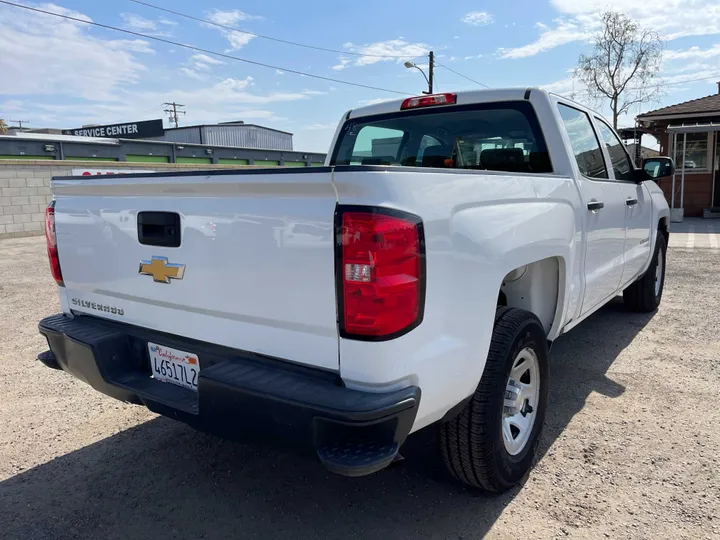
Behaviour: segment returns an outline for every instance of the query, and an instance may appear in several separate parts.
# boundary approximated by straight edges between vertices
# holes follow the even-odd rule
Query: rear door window
[[[573,153],[581,174],[590,178],[608,178],[608,174],[600,144],[587,114],[575,108],[559,103],[558,107],[565,128],[568,135]]]
[[[596,117],[597,124],[600,135],[607,148],[616,180],[632,180],[634,165],[624,145],[609,126]]]
[[[528,101],[517,101],[423,109],[360,118],[347,121],[343,127],[331,163],[333,165],[381,165],[486,170],[531,173],[552,173],[551,162],[535,111]]]

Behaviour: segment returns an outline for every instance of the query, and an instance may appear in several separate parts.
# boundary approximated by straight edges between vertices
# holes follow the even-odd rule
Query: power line
[[[155,111],[161,108],[166,104],[162,103],[154,106],[150,108],[140,112],[141,115],[151,113],[149,112]]]
[[[470,78],[442,64],[435,64],[438,66],[448,70],[449,71],[474,83],[479,85],[488,89],[492,88],[491,87],[485,84]]]
[[[403,95],[413,95],[405,92],[356,83],[309,73],[301,71],[242,58],[163,38],[124,29],[109,25],[86,20],[7,1],[8,0],[0,0],[0,4],[3,4],[76,22],[119,32],[183,48],[249,64],[268,68],[335,83]]]
[[[150,3],[139,0],[129,0],[130,2],[152,8],[160,11],[228,30],[245,34],[250,35],[254,37],[305,48],[327,52],[337,53],[351,56],[384,58],[403,58],[409,60],[424,55],[419,55],[412,57],[405,55],[391,55],[369,54],[353,52],[305,44],[265,35],[218,23],[205,19],[158,6]]]

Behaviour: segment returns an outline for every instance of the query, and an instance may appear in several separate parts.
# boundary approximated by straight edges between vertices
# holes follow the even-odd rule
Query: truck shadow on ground
[[[106,540],[140,538],[356,538],[482,538],[522,487],[496,497],[476,493],[452,483],[443,473],[435,447],[433,429],[414,434],[403,449],[407,461],[370,477],[351,479],[328,474],[315,462],[265,448],[234,443],[201,434],[168,419],[158,418],[36,467],[0,483],[0,537],[18,539],[102,538]],[[540,453],[544,455],[593,391],[617,398],[625,389],[605,376],[617,356],[653,316],[625,312],[621,301],[614,301],[555,344],[551,364],[552,378],[548,416]]]

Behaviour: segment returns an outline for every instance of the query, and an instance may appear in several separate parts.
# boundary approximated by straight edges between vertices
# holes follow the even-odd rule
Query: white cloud
[[[155,50],[151,47],[149,42],[144,40],[137,39],[135,40],[111,40],[105,42],[108,48],[123,51],[127,51],[139,53],[155,54]]]
[[[685,50],[671,50],[665,51],[663,58],[667,61],[693,59],[706,59],[720,56],[720,44],[716,44],[708,49],[700,49],[699,47],[695,46]]]
[[[556,47],[562,45],[576,41],[587,41],[592,37],[593,33],[599,26],[599,19],[595,16],[580,15],[575,18],[560,18],[556,19],[554,28],[542,30],[538,39],[530,44],[515,48],[506,49],[502,48],[498,50],[502,58],[508,58],[512,59],[528,57]]]
[[[494,22],[494,18],[490,13],[482,11],[474,11],[465,14],[461,20],[463,23],[474,26],[484,26],[490,24]]]
[[[339,61],[340,63],[336,65],[332,66],[332,69],[338,71],[345,69],[351,62],[351,60],[346,58],[340,58]]]
[[[254,77],[249,76],[244,79],[236,79],[228,78],[221,82],[215,85],[216,88],[231,91],[243,90],[254,84]]]
[[[233,118],[234,117],[240,118],[244,120],[249,119],[255,120],[260,119],[272,121],[282,121],[288,119],[283,117],[278,116],[275,112],[268,110],[241,110],[232,113]]]
[[[155,31],[157,27],[155,22],[138,15],[130,13],[121,13],[121,17],[126,27],[134,30],[145,31]]]
[[[231,45],[231,49],[229,50],[235,51],[240,49],[249,43],[255,36],[251,34],[232,31],[224,32],[226,37]]]
[[[226,26],[233,26],[241,21],[258,20],[264,19],[260,16],[251,15],[239,10],[224,11],[216,9],[206,14],[206,18],[213,23]]]
[[[11,99],[0,103],[0,111],[9,112],[15,112],[25,110],[25,105],[24,101]]]
[[[363,100],[359,101],[359,104],[365,106],[369,106],[387,102],[392,101],[397,98],[377,98],[373,99]]]
[[[343,46],[351,52],[367,55],[352,58],[340,57],[340,63],[332,67],[333,70],[343,70],[351,64],[355,66],[364,66],[386,61],[394,61],[399,63],[413,59],[422,56],[426,56],[431,47],[424,43],[411,43],[399,38],[390,40],[363,45],[356,45],[352,43],[345,43]]]
[[[236,104],[265,104],[277,102],[288,102],[309,99],[309,96],[300,92],[275,92],[253,93],[249,90],[254,84],[254,78],[249,76],[243,79],[228,78],[209,86],[188,90],[137,91],[132,94],[135,98],[144,103],[152,103],[156,100],[165,101],[170,98],[187,106],[188,114],[193,107],[205,109],[211,106],[222,106],[229,107]]]
[[[284,72],[282,70],[276,69],[275,71],[276,75],[282,76],[283,74],[284,76]]]
[[[240,10],[222,11],[217,9],[206,14],[206,18],[214,24],[231,27],[242,21],[262,20],[262,17],[248,14]],[[219,28],[216,26],[208,24],[204,24],[204,26],[220,31],[223,36],[229,41],[231,46],[230,51],[239,50],[250,42],[255,36],[249,33],[237,31],[227,28]]]
[[[598,27],[602,11],[608,9],[622,11],[638,22],[642,27],[658,32],[665,40],[673,40],[680,37],[716,34],[720,33],[720,3],[716,0],[657,0],[653,2],[645,0],[551,0],[551,4],[562,16],[555,20],[552,28],[540,23],[536,25],[542,32],[535,41],[521,47],[500,49],[501,56],[505,58],[521,58],[531,56],[558,46],[577,41],[588,41]]]
[[[329,93],[325,91],[310,90],[308,89],[302,91],[303,94],[311,96],[316,95],[326,95]]]
[[[718,70],[716,63],[709,62],[711,63],[700,61],[682,61],[678,62],[672,61],[669,62],[665,61],[660,69],[664,79],[668,75],[678,74],[690,72],[696,72],[708,70],[711,70],[717,74]]]
[[[225,62],[211,56],[204,54],[195,54],[190,57],[190,62],[200,62],[205,64],[216,65],[225,64]]]
[[[718,67],[706,64],[700,64],[695,66],[696,70],[689,72],[685,72],[678,74],[662,77],[662,83],[675,85],[681,83],[698,81],[700,79],[706,80],[706,84],[714,84],[717,79]]]
[[[172,26],[177,25],[177,23],[163,18],[154,21],[133,13],[121,13],[120,15],[126,28],[134,31],[148,33],[146,34],[157,36],[170,36],[168,32],[161,31],[158,29],[158,25]]]
[[[337,123],[327,123],[325,124],[321,123],[317,123],[305,127],[304,129],[306,130],[313,131],[325,130],[334,129],[337,127]]]
[[[394,60],[401,62],[421,56],[426,56],[431,47],[424,43],[410,43],[400,39],[382,41],[359,47],[355,47],[350,44],[349,48],[354,51],[366,55],[379,55],[397,57],[395,58],[380,58],[376,56],[369,56],[359,57],[356,61],[356,65],[367,65],[376,63],[382,61],[390,61]]]
[[[195,71],[191,69],[183,67],[179,69],[180,72],[189,77],[198,80],[202,80],[203,76]]]
[[[225,64],[225,62],[212,57],[205,54],[194,54],[189,58],[188,62],[192,69],[196,71],[210,71],[212,68],[212,66]]]
[[[35,94],[62,95],[93,100],[113,99],[117,88],[136,83],[146,68],[134,54],[153,52],[148,43],[141,40],[110,40],[97,38],[90,34],[87,25],[42,14],[24,12],[10,7],[0,6],[0,84],[0,94],[11,95]],[[41,9],[78,18],[82,20],[92,20],[85,15],[53,4],[39,4]]]
[[[195,78],[183,71],[183,75],[193,79],[179,86],[186,88],[166,87],[151,90],[119,89],[115,101],[110,102],[89,101],[80,103],[43,103],[34,97],[31,108],[33,124],[64,127],[93,123],[104,124],[132,119],[157,118],[161,116],[159,104],[168,100],[183,103],[187,112],[183,119],[185,124],[208,123],[241,119],[261,119],[275,122],[288,121],[271,110],[271,104],[278,103],[309,100],[311,96],[296,92],[269,91],[253,93],[254,78],[250,77],[235,79],[229,78],[214,84],[192,81],[203,81],[202,74]],[[196,84],[195,88],[187,89],[187,84]]]
[[[578,84],[571,76],[550,83],[544,84],[539,85],[539,87],[550,92],[561,94],[571,94],[578,90]]]

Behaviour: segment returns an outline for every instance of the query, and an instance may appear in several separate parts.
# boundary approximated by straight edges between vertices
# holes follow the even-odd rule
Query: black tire
[[[439,443],[444,462],[451,475],[464,484],[492,492],[501,492],[510,489],[522,480],[531,468],[543,426],[547,403],[548,385],[548,350],[545,331],[535,314],[520,309],[502,307],[497,310],[489,353],[481,380],[474,394],[458,416],[439,426]],[[502,427],[505,393],[508,379],[518,353],[529,346],[537,356],[540,378],[538,405],[534,413],[536,417],[527,442],[521,452],[513,456],[507,451],[503,440]]]
[[[643,276],[623,291],[623,297],[625,305],[632,311],[641,312],[652,312],[657,309],[661,301],[663,291],[666,271],[666,243],[664,235],[661,230],[658,233],[654,255],[649,267]],[[660,285],[659,290],[656,295],[656,273],[659,261],[661,261]]]

